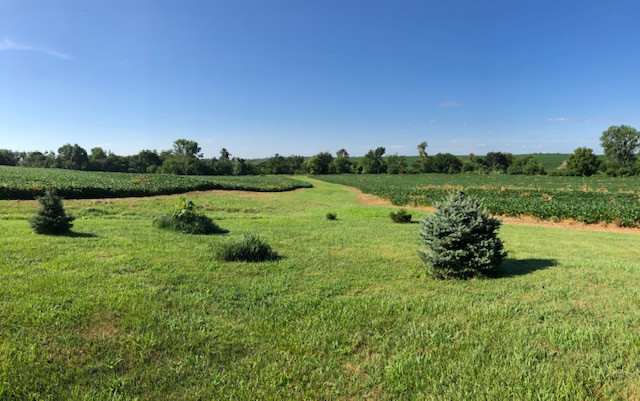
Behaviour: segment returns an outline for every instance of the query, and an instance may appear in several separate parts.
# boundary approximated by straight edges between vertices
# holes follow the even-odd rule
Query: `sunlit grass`
[[[417,224],[394,224],[389,218],[390,208],[358,205],[355,196],[338,185],[313,181],[315,188],[286,193],[248,194],[199,194],[189,197],[230,234],[219,236],[187,235],[153,228],[150,219],[171,209],[179,196],[102,201],[78,200],[64,202],[75,215],[74,236],[51,237],[32,234],[26,219],[38,208],[35,202],[0,201],[0,398],[39,399],[314,399],[351,398],[392,399],[610,399],[639,397],[640,261],[639,235],[504,225],[500,230],[510,257],[496,278],[470,281],[434,281],[426,277],[418,255]],[[247,232],[257,233],[271,244],[282,259],[259,263],[218,262],[215,258],[216,245]],[[326,212],[337,212],[338,220],[327,221]]]

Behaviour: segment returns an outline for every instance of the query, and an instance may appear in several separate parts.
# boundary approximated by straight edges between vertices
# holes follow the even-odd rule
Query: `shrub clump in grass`
[[[182,198],[179,201],[175,210],[166,215],[154,218],[153,225],[159,228],[172,230],[190,234],[221,234],[229,232],[223,229],[213,222],[210,218],[203,214],[197,212],[195,204],[190,200]]]
[[[238,239],[232,239],[221,245],[217,252],[217,256],[219,260],[228,261],[235,261],[258,262],[278,259],[278,255],[266,241],[257,235],[249,233]]]
[[[412,216],[411,214],[407,212],[408,211],[404,209],[400,209],[398,210],[390,213],[390,217],[394,223],[407,223],[411,222]]]
[[[498,219],[490,217],[482,205],[478,200],[468,197],[462,190],[448,196],[443,202],[438,205],[435,213],[426,217],[421,223],[420,230],[420,237],[426,249],[419,251],[420,256],[427,265],[432,275],[437,278],[467,278],[488,273],[499,266],[507,254],[503,249],[503,243],[497,235],[497,231],[501,223]]]
[[[75,219],[73,215],[66,213],[63,207],[62,198],[56,194],[54,190],[47,190],[43,196],[38,198],[41,206],[37,213],[30,221],[31,228],[38,234],[59,235],[69,233],[73,225],[71,222]]]
[[[332,212],[330,212],[325,215],[327,220],[336,220],[337,218],[337,214]]]

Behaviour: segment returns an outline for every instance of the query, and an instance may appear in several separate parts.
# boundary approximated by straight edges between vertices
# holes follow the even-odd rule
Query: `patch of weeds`
[[[195,204],[190,200],[183,198],[179,200],[177,208],[167,215],[157,217],[153,219],[153,225],[159,228],[171,230],[189,234],[221,234],[228,233],[228,231],[220,227],[205,215],[197,212]]]
[[[257,235],[250,233],[244,234],[242,238],[229,240],[221,245],[217,250],[216,255],[219,260],[228,261],[236,261],[257,262],[275,260],[279,258],[278,254],[273,250],[269,243]]]

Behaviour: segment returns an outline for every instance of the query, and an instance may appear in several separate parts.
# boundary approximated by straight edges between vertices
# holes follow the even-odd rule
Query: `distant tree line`
[[[67,144],[59,148],[57,154],[53,151],[47,152],[16,152],[0,148],[0,165],[49,168],[58,168],[76,170],[116,172],[149,173],[168,173],[186,175],[251,175],[260,173],[257,166],[242,158],[231,158],[231,154],[224,147],[220,152],[220,158],[204,159],[200,147],[197,142],[184,139],[179,139],[173,143],[173,148],[159,153],[155,150],[142,150],[137,154],[129,156],[122,156],[106,151],[99,147],[92,148],[90,153],[77,144]]]
[[[432,156],[427,154],[427,141],[417,145],[419,157],[409,166],[407,158],[396,154],[384,157],[386,150],[383,146],[370,150],[361,158],[352,158],[345,149],[338,150],[334,156],[328,152],[321,152],[309,158],[301,156],[283,156],[278,154],[263,160],[255,161],[234,157],[223,147],[218,158],[204,158],[198,143],[187,138],[174,141],[173,148],[159,153],[155,150],[143,150],[137,154],[129,156],[120,156],[96,146],[88,152],[77,144],[67,144],[59,148],[57,152],[16,152],[0,148],[0,165],[69,169],[76,170],[145,173],[164,173],[186,175],[245,175],[268,174],[336,174],[352,173],[357,174],[457,173],[508,174],[541,175],[547,174],[543,166],[532,156],[516,157],[510,153],[500,152],[490,152],[483,156],[470,154],[466,161],[449,153],[439,153]],[[602,162],[591,149],[584,147],[577,148],[559,168],[550,174],[561,175],[587,176],[599,173],[616,176],[639,175],[640,171],[638,152],[640,148],[640,133],[633,127],[622,125],[609,127],[601,136],[601,144],[605,152],[605,158]]]

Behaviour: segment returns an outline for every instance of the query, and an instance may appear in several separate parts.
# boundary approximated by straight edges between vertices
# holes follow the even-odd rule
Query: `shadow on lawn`
[[[99,236],[98,235],[91,233],[85,233],[79,232],[71,231],[65,234],[64,234],[59,235],[63,237],[82,238],[96,238]]]
[[[539,270],[558,265],[556,259],[506,259],[497,270],[488,276],[492,278],[504,278],[520,276]]]

